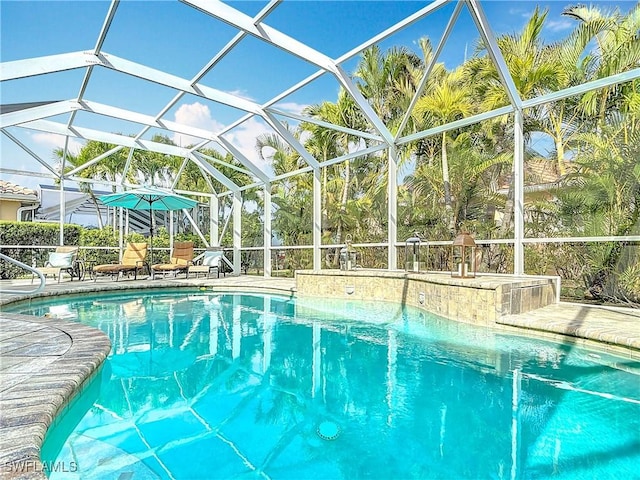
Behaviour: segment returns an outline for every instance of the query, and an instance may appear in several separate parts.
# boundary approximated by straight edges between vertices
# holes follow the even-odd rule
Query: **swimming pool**
[[[233,478],[241,476],[272,478],[407,478],[448,479],[467,478],[528,479],[637,478],[640,461],[640,362],[450,321],[417,310],[384,303],[296,299],[267,295],[177,291],[161,293],[139,292],[70,297],[10,309],[36,315],[51,314],[100,328],[111,337],[113,351],[101,371],[48,434],[43,447],[43,460],[50,465],[66,465],[66,472],[53,472],[50,478]]]

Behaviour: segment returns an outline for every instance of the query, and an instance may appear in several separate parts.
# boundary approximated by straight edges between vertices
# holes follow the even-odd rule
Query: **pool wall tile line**
[[[368,270],[351,271],[324,270],[320,271],[296,271],[297,296],[368,300],[374,299],[402,303],[457,321],[495,328],[514,327],[537,335],[542,333],[557,341],[563,342],[570,338],[584,340],[589,346],[634,358],[640,357],[640,310],[636,309],[574,304],[557,301],[558,284],[550,277],[522,277],[485,275],[468,279],[454,278],[444,273],[411,273]]]
[[[454,320],[481,325],[495,325],[496,320],[502,316],[527,312],[555,302],[557,289],[557,279],[549,277],[522,277],[485,275],[467,279],[455,278],[449,274],[432,272],[422,274],[399,271],[394,272],[362,269],[354,271],[325,270],[319,271],[296,271],[297,295],[365,300],[375,299],[402,303],[426,310]]]
[[[0,479],[46,479],[44,467],[40,460],[40,451],[47,430],[67,407],[75,395],[81,391],[106,358],[111,347],[108,337],[100,331],[80,324],[54,318],[36,317],[3,312],[0,316],[0,329],[3,333],[0,344],[3,349],[0,355],[0,436]]]

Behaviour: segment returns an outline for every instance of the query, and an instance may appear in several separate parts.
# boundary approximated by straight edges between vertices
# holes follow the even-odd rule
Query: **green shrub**
[[[37,246],[59,246],[59,234],[60,228],[58,223],[40,223],[30,222],[0,221],[0,241],[2,245]],[[43,266],[48,258],[48,253],[53,249],[17,248],[1,248],[1,253],[29,265]],[[80,238],[83,227],[73,224],[64,224],[64,245],[80,245]],[[0,279],[12,279],[25,274],[25,270],[3,260],[0,264]]]
[[[79,257],[87,265],[105,264],[117,262],[119,258],[119,231],[108,226],[102,229],[88,228],[72,224],[64,224],[64,245],[77,245],[81,247]],[[47,223],[0,221],[0,242],[4,245],[19,245],[50,246],[54,247],[59,245],[59,223]],[[40,248],[2,248],[0,252],[26,264],[39,267],[44,265],[48,258],[48,253],[54,249]],[[153,263],[163,263],[169,261],[169,253],[170,237],[166,228],[161,228],[154,232],[153,243]],[[0,279],[12,279],[28,274],[25,270],[8,262],[1,261],[0,266]],[[205,248],[204,242],[196,235],[181,233],[174,236],[174,241],[193,241],[195,248]],[[149,242],[149,238],[139,233],[132,232],[124,237],[124,243],[131,242]]]
[[[117,249],[118,245],[118,232],[111,227],[107,227],[103,229],[83,229],[81,237],[81,243],[83,247],[88,247],[81,250],[81,258],[89,265],[113,263],[117,261],[119,253]],[[90,247],[115,247],[111,249],[93,248]]]

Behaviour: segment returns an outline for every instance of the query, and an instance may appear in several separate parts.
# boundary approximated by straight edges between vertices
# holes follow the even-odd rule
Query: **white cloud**
[[[181,105],[175,113],[175,121],[180,124],[196,127],[214,133],[216,133],[222,129],[224,125],[212,118],[209,107],[198,102]],[[186,146],[198,143],[203,139],[186,135],[175,133],[172,138],[175,144],[181,146]]]
[[[552,20],[546,23],[545,28],[554,32],[562,31],[572,29],[575,24],[571,21],[567,19],[563,19],[559,20]]]
[[[34,143],[43,148],[52,151],[57,148],[64,148],[65,144],[65,136],[51,133],[35,133],[31,135],[31,137]],[[69,152],[74,155],[78,154],[83,146],[83,143],[73,138],[69,138],[68,146]],[[51,155],[46,156],[46,158],[52,158],[52,152]]]
[[[508,9],[508,14],[512,16],[516,15],[524,17],[526,17],[530,16],[531,12],[528,10],[521,8],[515,8],[513,7]]]
[[[303,110],[310,105],[301,104],[294,102],[285,102],[283,103],[279,103],[278,102],[277,107],[287,112],[298,114],[302,114]]]
[[[272,168],[269,160],[262,160],[256,150],[256,138],[265,133],[270,134],[275,132],[259,119],[252,117],[225,134],[224,138],[234,145],[244,156],[250,160],[266,173],[271,174]],[[213,132],[220,132],[225,126],[212,117],[209,107],[198,102],[194,103],[182,105],[175,113],[175,121],[181,124],[193,126]],[[178,145],[184,146],[198,142],[198,138],[180,134],[174,134],[172,140]],[[289,112],[301,113],[303,109],[307,106],[293,102],[278,104],[278,107]],[[212,143],[207,148],[216,148],[217,144]]]
[[[272,133],[274,132],[263,123],[254,118],[250,118],[224,136],[224,137],[239,149],[247,158],[251,160],[263,171],[267,173],[272,173],[272,169],[269,163],[262,160],[256,150],[256,138],[265,133]]]
[[[252,97],[244,90],[237,89],[237,90],[228,91],[227,93],[234,96],[253,102],[256,100]]]

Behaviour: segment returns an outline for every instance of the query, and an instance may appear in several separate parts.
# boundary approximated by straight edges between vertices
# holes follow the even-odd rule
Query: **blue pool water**
[[[110,336],[113,349],[104,367],[47,436],[42,452],[45,463],[66,470],[51,473],[51,478],[194,479],[223,478],[323,479],[529,479],[640,478],[640,362],[573,347],[520,337],[450,321],[409,308],[388,304],[299,299],[249,294],[221,294],[199,292],[142,293],[76,297],[12,308],[33,315],[53,314],[99,328]]]

